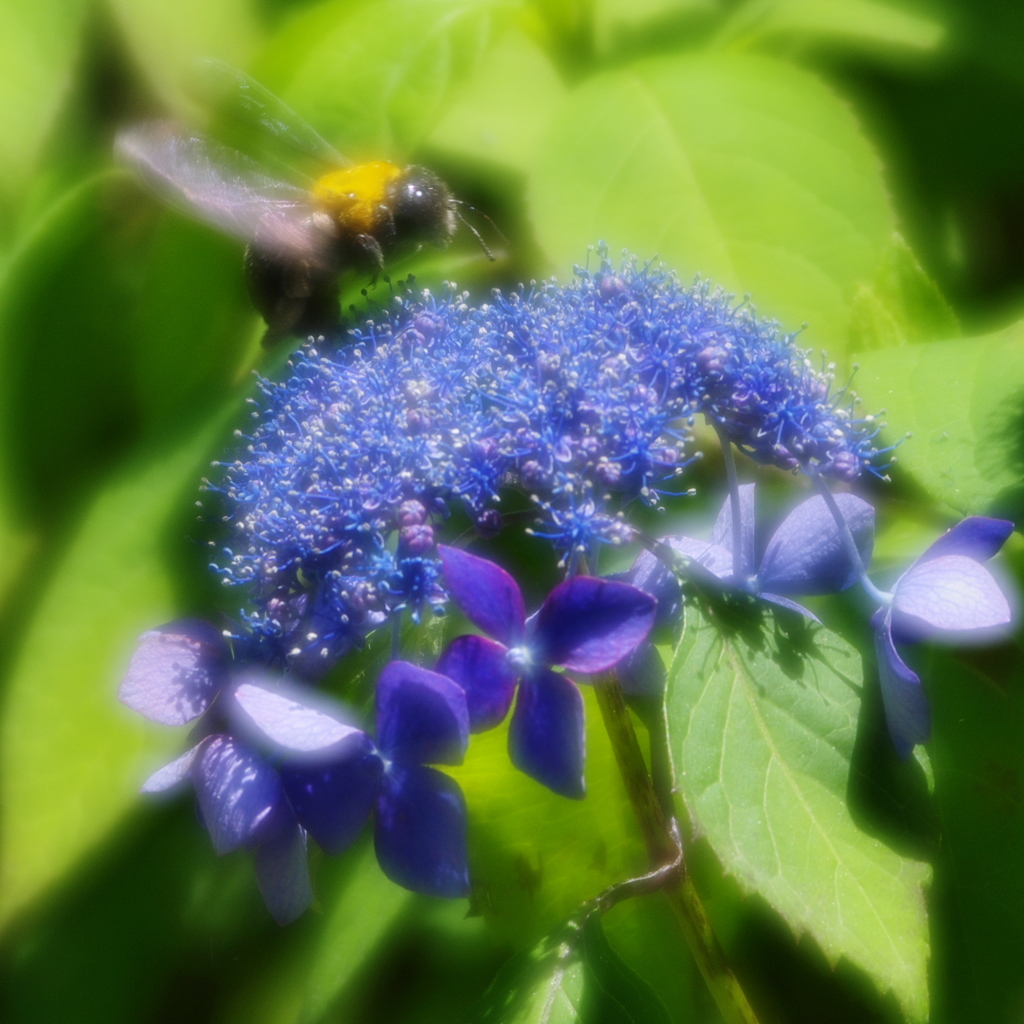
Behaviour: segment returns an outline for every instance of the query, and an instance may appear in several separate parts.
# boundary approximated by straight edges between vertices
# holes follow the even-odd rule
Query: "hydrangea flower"
[[[841,533],[823,497],[813,496],[795,507],[771,536],[759,563],[755,565],[755,484],[739,486],[740,530],[733,529],[732,502],[727,498],[718,515],[709,542],[681,535],[664,538],[664,543],[691,560],[692,569],[709,585],[734,587],[777,605],[794,610],[816,621],[815,615],[790,597],[826,595],[840,592],[854,585],[860,577],[859,567],[852,565],[843,545]],[[631,569],[620,578],[653,594],[658,600],[659,618],[677,615],[681,596],[678,579],[656,556],[644,550]],[[841,493],[834,496],[853,537],[863,565],[869,564],[874,540],[874,508],[853,494]],[[734,543],[739,534],[739,559],[734,558]]]
[[[900,757],[908,758],[915,744],[925,742],[930,736],[930,709],[918,675],[905,664],[896,645],[926,641],[953,645],[989,640],[1012,620],[1010,601],[983,563],[996,555],[1015,527],[1011,521],[972,516],[959,523],[931,545],[898,579],[886,604],[871,618],[880,680],[889,733]]]
[[[470,723],[475,732],[501,723],[508,711],[518,684],[518,695],[509,730],[509,752],[515,766],[555,792],[568,797],[581,798],[585,795],[584,771],[585,747],[583,698],[574,681],[551,669],[556,665],[584,673],[603,672],[631,653],[646,637],[654,621],[656,606],[653,597],[629,585],[592,577],[577,576],[555,587],[534,616],[527,620],[521,590],[510,575],[494,563],[451,547],[438,548],[451,597],[469,619],[494,640],[474,635],[459,636],[448,645],[438,661],[437,670],[458,683],[465,691]]]
[[[756,460],[845,480],[876,466],[876,423],[857,419],[847,395],[833,392],[831,372],[814,370],[792,336],[702,281],[687,289],[665,270],[628,259],[615,269],[602,249],[598,271],[579,270],[573,284],[541,283],[473,307],[462,292],[397,296],[391,308],[351,333],[351,345],[334,352],[308,345],[293,357],[285,382],[263,381],[244,448],[209,489],[223,494],[225,519],[234,533],[215,566],[226,583],[250,590],[249,624],[257,636],[278,646],[280,662],[310,678],[326,668],[390,614],[439,607],[446,597],[433,547],[434,530],[454,501],[462,504],[484,534],[497,530],[501,488],[516,487],[535,499],[537,532],[568,558],[629,539],[621,508],[635,498],[653,504],[664,494],[679,493],[678,479],[693,456],[689,427],[699,413]]]
[[[447,678],[402,662],[392,662],[380,676],[377,694],[377,744],[317,696],[270,685],[264,676],[229,670],[205,623],[178,622],[143,635],[122,687],[122,699],[136,710],[164,724],[182,724],[203,715],[193,733],[194,746],[146,780],[142,791],[155,794],[192,781],[201,818],[219,855],[243,848],[254,850],[257,881],[270,912],[282,925],[299,916],[313,898],[305,859],[307,832],[329,853],[341,852],[357,837],[372,810],[376,809],[375,846],[383,871],[397,883],[419,892],[451,898],[468,894],[465,805],[457,783],[427,764],[461,764],[468,738],[468,715],[463,690]]]

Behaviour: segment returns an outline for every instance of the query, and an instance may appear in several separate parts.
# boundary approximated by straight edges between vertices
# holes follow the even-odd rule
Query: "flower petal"
[[[338,854],[354,842],[368,819],[377,795],[383,764],[368,737],[361,733],[359,738],[353,738],[345,755],[325,764],[284,763],[279,770],[282,786],[299,822],[328,854]]]
[[[182,725],[199,717],[207,708],[226,678],[227,655],[223,639],[213,626],[198,620],[180,620],[142,634],[119,690],[119,699],[133,710],[156,722],[167,725]]]
[[[174,761],[161,768],[147,779],[141,788],[141,792],[148,793],[163,792],[176,786],[183,782],[188,778],[199,749],[198,744],[188,750]]]
[[[581,800],[585,794],[584,770],[585,752],[584,707],[581,692],[569,678],[546,669],[541,669],[522,679],[509,730],[509,751],[512,762],[517,768],[558,794]]]
[[[201,745],[202,749],[193,766],[192,774],[202,819],[209,832],[214,848],[218,854],[225,854],[251,841],[260,827],[266,822],[281,800],[282,792],[277,772],[257,754],[231,736],[219,734],[206,739]]]
[[[755,484],[745,484],[738,487],[741,523],[741,573],[744,578],[753,576],[755,569]],[[730,555],[730,575],[733,571],[731,555],[733,551],[732,504],[731,496],[726,498],[714,525],[712,533],[712,543],[728,551]]]
[[[761,592],[757,595],[760,599],[795,612],[815,622],[820,624],[820,619],[804,606],[780,595],[765,592]]]
[[[308,870],[305,831],[293,821],[276,830],[274,835],[257,847],[254,860],[257,883],[267,908],[278,924],[284,926],[299,917],[312,902],[313,894]]]
[[[661,697],[664,693],[667,676],[663,660],[653,644],[646,640],[630,655],[619,664],[617,671],[622,691],[628,694],[638,696]]]
[[[1005,520],[974,516],[966,518],[946,532],[931,545],[917,561],[920,562],[944,555],[961,555],[979,562],[987,561],[997,554],[1014,529],[1014,523]]]
[[[759,587],[776,594],[805,596],[836,593],[853,585],[859,577],[858,569],[853,566],[843,544],[839,528],[823,497],[816,495],[797,506],[782,523],[769,541],[758,572]],[[834,498],[853,537],[864,567],[870,563],[874,536],[874,508],[853,494],[841,493]]]
[[[915,642],[926,639],[956,643],[972,639],[963,632],[1008,625],[1012,616],[1009,603],[990,572],[975,560],[963,555],[940,555],[914,564],[898,581],[894,589],[893,612],[893,630],[900,642]]]
[[[538,664],[563,665],[581,672],[598,672],[610,667],[632,652],[647,636],[654,622],[657,605],[652,596],[635,587],[594,577],[575,577],[553,588],[538,613],[534,630],[533,655]]]
[[[375,849],[380,866],[386,875],[398,884],[413,891],[439,897],[456,898],[469,895],[467,844],[466,803],[458,784],[448,776],[434,769],[420,766],[399,767],[393,767],[383,776],[377,806]]]
[[[356,734],[363,735],[360,730],[340,722],[336,718],[298,701],[295,694],[276,692],[250,682],[243,682],[233,690],[235,701],[249,719],[265,737],[286,750],[301,753],[321,752],[343,742]],[[310,699],[323,701],[322,697],[310,695]]]
[[[377,729],[378,747],[389,758],[405,764],[461,764],[468,744],[469,718],[465,694],[459,685],[447,677],[403,661],[393,661],[387,665],[379,677],[377,689]]]
[[[437,672],[455,681],[465,693],[471,731],[477,732],[489,729],[499,724],[505,717],[511,705],[518,677],[508,663],[508,650],[502,645],[479,636],[464,635],[455,638],[443,651],[435,667]]]
[[[682,591],[678,577],[655,555],[645,549],[638,556],[633,565],[627,572],[611,575],[605,578],[635,586],[654,597],[658,604],[655,622],[656,627],[669,625],[678,620],[682,606]],[[731,552],[716,544],[682,535],[663,537],[661,542],[691,560],[690,573],[706,585],[717,586],[722,578],[731,577],[733,570]]]
[[[901,659],[893,643],[890,626],[892,618],[881,609],[873,618],[874,638],[881,690],[889,732],[899,756],[905,760],[909,757],[915,744],[927,741],[930,735],[930,709],[919,678]]]
[[[458,549],[439,545],[438,550],[442,563],[445,579],[453,600],[467,617],[484,632],[508,646],[513,646],[522,639],[525,620],[525,608],[520,588],[508,573],[491,561],[471,555]]]

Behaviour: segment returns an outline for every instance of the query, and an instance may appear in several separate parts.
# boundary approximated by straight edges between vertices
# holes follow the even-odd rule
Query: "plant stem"
[[[855,541],[835,498],[825,482],[818,474],[812,474],[812,480],[827,506],[839,529],[840,537],[847,555],[858,574],[861,585],[871,598],[882,608],[891,604],[892,597],[878,589],[869,578]]]
[[[744,580],[749,568],[744,565],[744,561],[742,521],[738,477],[731,443],[721,430],[715,428],[718,435],[726,469],[730,500],[733,555],[733,573],[737,580]]]
[[[635,813],[652,869],[678,865],[664,884],[663,889],[682,932],[726,1024],[757,1024],[757,1019],[714,934],[708,917],[682,859],[679,843],[661,809],[649,774],[615,672],[610,672],[596,679],[594,689],[619,770]]]

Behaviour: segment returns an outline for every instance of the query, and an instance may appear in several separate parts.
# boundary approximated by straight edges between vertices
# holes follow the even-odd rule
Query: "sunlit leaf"
[[[586,703],[587,729],[586,799],[578,801],[558,796],[512,767],[507,752],[507,725],[473,737],[463,766],[449,770],[465,791],[470,813],[470,861],[476,905],[498,934],[521,946],[532,942],[583,903],[613,882],[636,876],[645,870],[644,853],[593,695],[587,687],[582,687]]]
[[[147,78],[164,102],[178,109],[186,108],[185,90],[193,59],[201,57],[215,57],[237,66],[245,64],[254,52],[260,37],[255,4],[247,0],[109,0],[108,4],[129,47],[137,67]]]
[[[941,340],[958,337],[961,333],[957,317],[934,282],[923,269],[912,250],[899,235],[894,235],[874,283],[860,285],[854,297],[851,313],[849,351],[857,353],[914,342]]]
[[[162,529],[195,478],[219,422],[171,453],[154,457],[107,487],[92,505],[55,573],[21,645],[7,686],[0,727],[0,788],[3,814],[0,853],[0,920],[5,921],[69,871],[82,856],[98,844],[136,802],[140,783],[185,741],[179,732],[152,724],[117,703],[116,690],[136,637],[146,629],[175,617],[171,580],[162,558]]]
[[[892,476],[909,474],[933,496],[963,515],[991,513],[1018,520],[1024,512],[1024,346],[1024,324],[1017,324],[1001,332],[983,337],[896,348],[856,356],[860,366],[855,385],[866,412],[885,409],[890,443],[910,431],[913,436],[900,445]]]
[[[332,893],[325,908],[325,916],[312,958],[307,963],[308,973],[305,981],[301,1022],[309,1024],[319,1021],[345,987],[374,954],[381,940],[413,900],[412,894],[389,880],[379,868],[372,841],[362,843],[351,869]]]
[[[565,89],[550,60],[535,42],[514,26],[504,33],[484,56],[474,76],[461,87],[427,140],[429,145],[457,157],[488,161],[523,171],[529,167],[539,141],[565,93]]]
[[[669,57],[594,76],[573,92],[552,123],[529,182],[530,215],[544,251],[562,275],[585,258],[585,247],[603,238],[615,254],[623,245],[645,260],[657,255],[686,281],[698,273],[738,293],[750,292],[758,310],[795,328],[808,321],[807,341],[826,346],[833,357],[843,354],[854,290],[859,282],[873,279],[892,233],[893,219],[877,159],[846,106],[814,77],[790,66],[760,58],[718,55]]]
[[[459,86],[475,74],[515,5],[502,0],[382,0],[369,4],[336,3],[297,20],[281,38],[262,55],[256,69],[258,77],[277,92],[331,142],[352,158],[406,157],[435,126]]]
[[[849,47],[928,51],[937,47],[944,35],[944,29],[939,23],[911,13],[894,5],[873,0],[747,0],[722,30],[719,41],[739,45],[763,42],[778,43],[781,37],[828,41]]]
[[[83,0],[6,0],[0,7],[0,66],[4,67],[0,80],[0,111],[0,200],[9,200],[23,186],[71,84],[87,2]]]
[[[696,829],[705,835],[726,868],[746,889],[761,894],[798,932],[809,931],[832,962],[844,956],[867,972],[882,991],[892,989],[908,1016],[921,1021],[928,1016],[928,929],[922,890],[930,875],[927,866],[900,856],[854,825],[846,800],[862,682],[861,654],[826,629],[789,637],[741,623],[726,623],[688,606],[684,633],[669,673],[667,704],[671,748],[677,781]]]

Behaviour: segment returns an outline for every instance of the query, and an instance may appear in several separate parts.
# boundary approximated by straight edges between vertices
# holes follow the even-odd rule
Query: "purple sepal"
[[[332,748],[347,748],[349,739],[365,735],[361,731],[340,721],[336,718],[299,701],[296,693],[277,692],[247,681],[239,684],[233,691],[235,703],[247,717],[250,730],[253,724],[262,736],[284,750],[301,754],[333,753]],[[308,699],[304,693],[302,698],[324,703],[323,696],[310,694]]]
[[[347,755],[328,764],[318,765],[286,763],[279,769],[282,786],[299,822],[328,854],[338,854],[348,847],[358,836],[370,814],[376,797],[383,766],[380,756],[375,752],[369,738],[364,735],[362,741],[352,742]]]
[[[739,487],[740,522],[741,526],[741,563],[740,568],[743,579],[754,575],[755,557],[755,484],[744,484]],[[727,498],[720,511],[713,528],[711,543],[729,552],[729,575],[733,572],[732,556],[733,548],[732,505],[731,496]]]
[[[558,794],[581,800],[585,794],[584,772],[585,752],[584,707],[582,696],[576,685],[566,677],[546,669],[538,669],[522,679],[511,721],[508,741],[510,758],[517,768]]]
[[[257,754],[232,737],[219,733],[203,741],[201,752],[193,765],[192,774],[201,815],[217,854],[225,854],[253,840],[258,830],[267,820],[283,796],[277,772]]]
[[[420,766],[392,767],[383,777],[378,799],[375,835],[375,850],[380,867],[391,880],[412,891],[445,898],[466,897],[470,891],[467,850],[466,804],[459,785],[448,776],[434,769]]]
[[[469,718],[465,694],[460,686],[447,677],[403,661],[393,661],[386,666],[379,678],[377,688],[377,746],[388,758],[404,764],[461,764],[468,744]]]
[[[524,632],[525,608],[520,588],[509,574],[491,561],[474,556],[455,548],[439,545],[438,550],[442,563],[445,580],[452,598],[464,614],[483,631],[508,646],[513,646],[521,641]]]
[[[682,593],[679,581],[675,575],[658,557],[647,551],[642,551],[628,572],[607,577],[611,580],[630,584],[652,595],[658,603],[655,625],[660,627],[678,620],[682,607]],[[711,542],[680,535],[661,538],[663,543],[689,559],[688,576],[705,586],[721,589],[724,580],[733,576],[733,564],[731,551]]]
[[[257,883],[267,908],[277,923],[283,926],[298,918],[312,902],[313,896],[307,863],[305,831],[293,820],[284,823],[266,840],[260,843],[255,852],[255,868]]]
[[[503,645],[475,635],[464,635],[455,638],[442,653],[435,667],[437,672],[451,679],[461,687],[465,694],[471,731],[477,732],[492,728],[505,718],[514,697],[517,676],[508,663],[508,651]]]
[[[634,650],[647,636],[654,622],[657,606],[654,597],[635,587],[594,577],[575,577],[553,588],[538,613],[533,638],[534,657],[540,664],[561,665],[586,673],[599,672],[611,667]]]
[[[857,583],[860,574],[847,555],[837,524],[823,497],[817,495],[801,503],[785,519],[769,541],[758,572],[759,586],[775,594],[809,596],[837,593]],[[874,537],[874,509],[866,502],[852,494],[843,493],[833,496],[854,539],[863,567],[870,563]]]
[[[683,536],[665,538],[672,548],[691,559],[691,572],[697,580],[714,587],[721,587],[722,582],[733,577],[733,560],[731,550],[715,543]]]
[[[206,710],[226,678],[226,649],[222,638],[210,624],[197,620],[180,620],[142,634],[119,690],[119,699],[133,710],[156,722],[171,726],[182,725],[197,718]]]
[[[919,678],[901,659],[893,642],[890,627],[890,616],[882,609],[873,616],[874,640],[882,695],[889,732],[898,754],[904,760],[908,759],[915,744],[926,742],[930,735],[930,709]]]
[[[940,555],[914,564],[898,581],[894,590],[892,617],[892,630],[900,642],[918,642],[925,639],[956,644],[978,639],[978,635],[970,636],[973,631],[986,630],[985,639],[991,639],[989,631],[1008,625],[1012,617],[1009,603],[990,572],[976,561],[963,555]]]
[[[630,655],[620,663],[617,670],[622,691],[633,696],[660,697],[664,694],[666,679],[666,672],[663,660],[654,645],[645,641]]]
[[[958,523],[935,541],[918,560],[918,563],[937,557],[956,554],[967,557],[979,562],[987,561],[997,554],[1014,529],[1014,524],[1009,521],[977,516],[967,518]]]
[[[771,593],[761,592],[757,595],[760,599],[795,612],[815,622],[820,624],[820,619],[804,606],[783,596]]]
[[[189,776],[192,766],[199,751],[199,744],[192,747],[177,759],[161,768],[147,779],[140,789],[142,793],[153,793],[164,792],[184,782]]]

